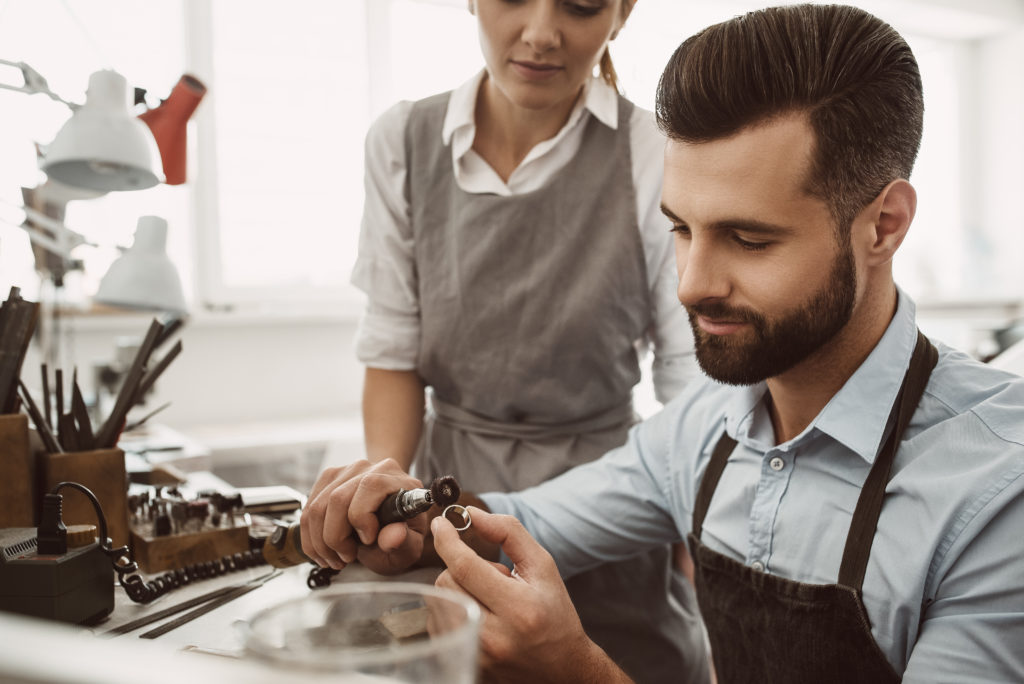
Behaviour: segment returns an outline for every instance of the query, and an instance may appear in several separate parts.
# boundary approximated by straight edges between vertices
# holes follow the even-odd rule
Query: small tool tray
[[[218,560],[223,557],[250,550],[248,527],[243,525],[231,528],[226,528],[156,537],[143,536],[133,530],[131,534],[132,555],[143,573],[152,574],[196,564]]]

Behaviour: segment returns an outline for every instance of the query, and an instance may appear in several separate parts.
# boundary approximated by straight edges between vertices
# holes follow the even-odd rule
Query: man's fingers
[[[515,566],[518,575],[528,580],[532,572],[542,563],[546,566],[554,564],[549,553],[536,541],[515,517],[504,515],[493,514],[470,505],[469,509],[472,519],[473,530],[478,536],[486,541],[499,545]]]
[[[360,542],[367,546],[373,544],[380,530],[379,522],[376,516],[376,512],[387,497],[401,489],[407,490],[421,487],[421,483],[411,476],[401,471],[394,472],[390,469],[377,470],[383,464],[378,464],[359,480],[348,510],[348,521],[358,535]]]
[[[300,538],[303,551],[310,559],[320,567],[329,567],[329,564],[322,554],[316,551],[316,545],[313,541],[321,537],[314,528],[311,527],[311,523],[300,522]]]
[[[315,562],[323,567],[329,566],[338,569],[344,566],[344,561],[332,547],[331,543],[337,544],[348,535],[347,523],[337,517],[339,506],[342,512],[347,508],[353,489],[351,482],[372,466],[368,461],[359,461],[340,468],[328,468],[320,475],[311,491],[301,517],[301,540],[304,552]]]
[[[407,474],[393,460],[385,460],[375,464],[360,461],[341,468],[327,469],[318,479],[311,492],[301,518],[301,539],[304,551],[317,564],[339,569],[359,559],[366,559],[366,564],[374,569],[399,570],[406,568],[421,555],[426,523],[422,517],[381,528],[375,513],[386,498],[402,489],[414,489],[422,486],[420,481]]]
[[[453,583],[490,610],[510,600],[507,592],[518,591],[517,583],[510,584],[510,571],[505,567],[482,558],[470,547],[464,543],[452,524],[442,516],[438,516],[431,523],[435,549],[447,566],[445,573]],[[474,508],[472,523],[476,524],[476,516],[483,511]]]
[[[326,539],[330,533],[327,526],[336,526],[333,512],[327,502],[325,496],[312,503],[308,504],[300,519],[301,541],[304,552],[321,567],[331,567],[338,570],[344,567],[344,561],[335,550],[331,548]]]
[[[377,538],[377,545],[383,552],[390,552],[400,548],[406,541],[410,534],[410,529],[408,525],[404,523],[392,523],[383,527],[380,531]]]
[[[507,577],[513,577],[513,570],[501,563],[488,561],[491,566],[498,572],[503,575]]]

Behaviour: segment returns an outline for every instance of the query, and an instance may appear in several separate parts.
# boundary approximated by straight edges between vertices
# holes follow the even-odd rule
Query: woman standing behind
[[[357,343],[357,356],[367,366],[362,406],[368,459],[393,459],[424,481],[452,472],[467,491],[518,490],[536,484],[622,444],[635,419],[630,392],[640,378],[637,343],[655,347],[654,378],[658,400],[671,399],[696,372],[687,317],[676,298],[676,273],[668,223],[659,210],[664,142],[650,115],[619,95],[607,47],[630,13],[634,0],[469,0],[469,9],[477,18],[486,69],[456,90],[419,101],[399,103],[380,117],[367,135],[366,204],[354,283],[369,295]],[[568,586],[588,633],[639,682],[702,682],[708,678],[703,639],[690,587],[671,571],[668,547],[662,553],[602,567],[571,579]],[[669,590],[683,601],[665,601]]]

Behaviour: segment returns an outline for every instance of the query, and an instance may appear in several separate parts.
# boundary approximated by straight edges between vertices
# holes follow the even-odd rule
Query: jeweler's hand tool
[[[410,519],[436,505],[443,510],[455,503],[461,494],[461,490],[455,476],[447,475],[434,479],[429,488],[403,489],[389,495],[375,512],[381,526]],[[296,522],[290,525],[280,524],[265,542],[262,551],[265,560],[274,567],[287,567],[311,561],[302,551],[301,542],[300,524]]]
[[[409,490],[402,489],[388,496],[377,510],[376,515],[381,525],[386,525],[391,523],[410,519],[427,510],[435,504],[443,509],[457,501],[461,493],[460,487],[453,476],[449,475],[434,479],[429,488],[420,488]]]

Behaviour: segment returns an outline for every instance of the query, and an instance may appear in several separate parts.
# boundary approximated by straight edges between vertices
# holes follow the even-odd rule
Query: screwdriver
[[[378,508],[375,514],[381,526],[410,519],[436,505],[443,509],[457,501],[461,493],[460,487],[454,476],[446,475],[437,478],[430,484],[429,488],[401,489],[389,495]],[[274,567],[287,567],[313,561],[304,554],[301,545],[300,523],[296,522],[289,525],[279,524],[263,545],[262,553],[266,561]]]

